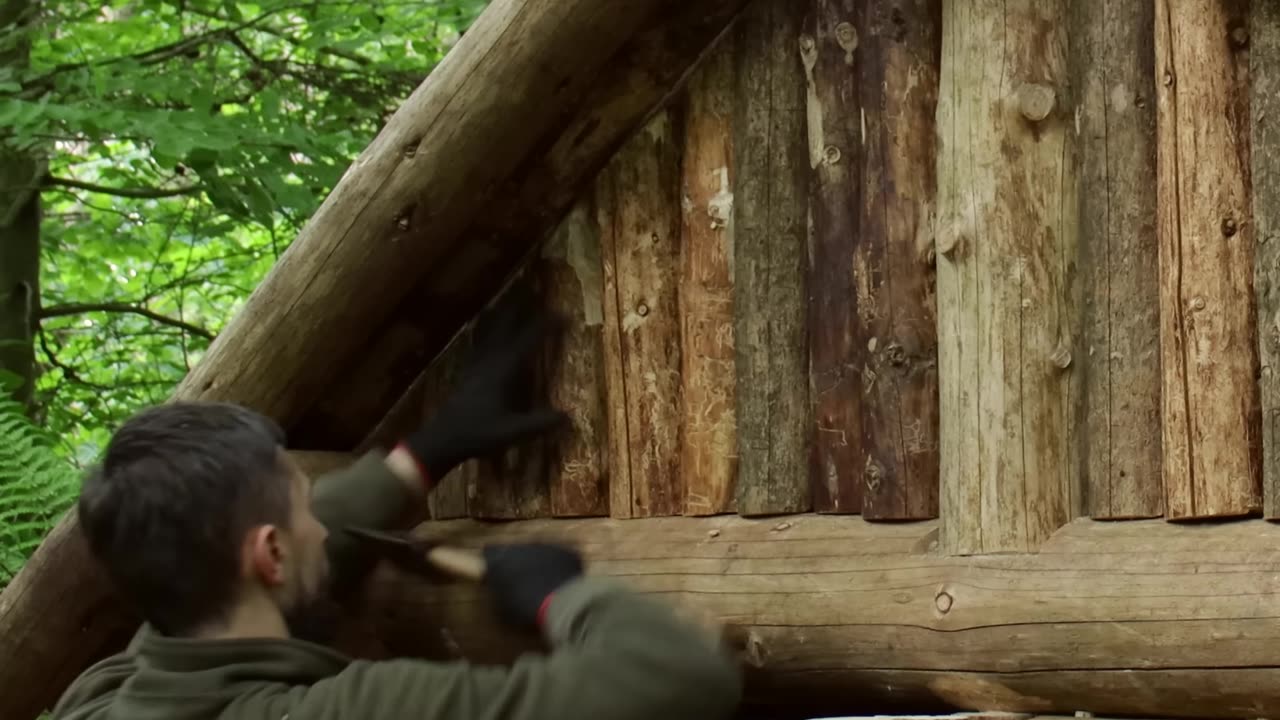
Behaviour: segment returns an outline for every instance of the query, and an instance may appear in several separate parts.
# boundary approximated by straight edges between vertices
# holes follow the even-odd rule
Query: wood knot
[[[941,232],[935,241],[936,251],[946,257],[950,258],[961,244],[962,238],[960,233],[951,227]]]
[[[866,488],[872,492],[877,491],[881,483],[883,475],[883,470],[879,464],[868,458],[867,463],[864,469],[864,477]]]
[[[829,166],[838,164],[842,158],[841,150],[836,145],[827,145],[823,151],[823,162]]]
[[[405,231],[409,230],[411,226],[410,215],[410,211],[407,210],[403,212],[396,218],[395,223],[397,227],[400,231]]]
[[[1193,310],[1199,311],[1205,309],[1206,305],[1206,302],[1203,297],[1194,297],[1191,302],[1190,305]]]
[[[402,150],[403,156],[407,159],[411,159],[415,156],[421,141],[420,139],[415,139],[405,144]]]
[[[1059,344],[1051,354],[1050,358],[1053,364],[1060,369],[1066,369],[1071,365],[1072,357],[1070,350],[1063,344]]]
[[[840,47],[848,53],[852,53],[857,48],[858,42],[857,32],[853,24],[846,21],[838,24],[835,28],[835,38]]]
[[[1056,104],[1056,93],[1052,87],[1037,83],[1025,83],[1017,90],[1017,100],[1019,109],[1025,118],[1033,122],[1040,122],[1048,117]]]
[[[906,363],[907,359],[907,355],[905,350],[900,344],[892,343],[886,347],[885,353],[890,364],[896,366],[900,366]]]
[[[945,614],[949,612],[952,608],[955,600],[951,594],[944,590],[939,592],[935,598],[935,606],[940,613]]]
[[[1249,33],[1247,28],[1243,25],[1239,25],[1230,31],[1230,35],[1231,43],[1237,48],[1244,48],[1248,46],[1249,42]]]
[[[1222,219],[1221,228],[1222,234],[1226,237],[1233,237],[1238,231],[1238,225],[1234,218],[1229,217]]]
[[[639,316],[644,317],[649,314],[649,308],[646,303],[641,303],[637,306],[636,311]]]
[[[1166,71],[1162,74],[1161,83],[1166,87],[1172,87],[1174,84],[1174,77],[1171,71]]]

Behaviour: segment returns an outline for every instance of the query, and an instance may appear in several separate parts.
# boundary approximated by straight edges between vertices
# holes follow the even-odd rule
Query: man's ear
[[[261,525],[253,528],[246,539],[249,570],[253,576],[265,585],[271,587],[283,584],[285,580],[284,563],[286,552],[281,540],[279,529],[273,525]]]

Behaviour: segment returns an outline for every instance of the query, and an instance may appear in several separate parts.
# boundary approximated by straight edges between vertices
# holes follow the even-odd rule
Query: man
[[[395,527],[407,508],[420,513],[431,484],[468,458],[486,455],[546,432],[564,419],[552,409],[518,410],[510,401],[521,363],[538,346],[539,324],[518,321],[518,308],[506,312],[480,343],[469,374],[432,419],[383,458],[372,454],[312,485],[284,451],[281,431],[268,420],[244,408],[222,404],[173,403],[146,410],[119,427],[98,467],[86,480],[77,512],[92,551],[147,622],[126,650],[89,668],[66,692],[53,713],[56,720],[458,720],[509,718],[513,720],[717,720],[733,712],[741,689],[735,667],[701,631],[679,620],[667,608],[604,579],[584,576],[578,554],[558,546],[523,544],[484,548],[488,569],[485,582],[505,620],[540,629],[552,647],[548,656],[525,656],[509,668],[411,660],[353,661],[321,645],[290,636],[291,627],[304,625],[331,593],[351,588],[367,567],[344,526]]]

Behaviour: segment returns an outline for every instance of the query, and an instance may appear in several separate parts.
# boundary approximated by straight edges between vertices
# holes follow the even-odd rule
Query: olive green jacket
[[[605,579],[588,577],[574,581],[557,592],[548,609],[546,632],[552,649],[548,655],[527,655],[509,667],[471,665],[465,662],[436,663],[414,660],[354,661],[326,647],[294,639],[201,640],[166,637],[144,626],[124,652],[93,665],[67,690],[53,713],[54,720],[573,720],[717,720],[731,715],[742,691],[736,666],[696,629],[679,620],[669,609]],[[315,514],[332,529],[352,524],[390,528],[407,501],[405,488],[373,453],[350,468],[318,479],[314,493]],[[330,551],[335,567],[350,573],[352,549],[342,533],[332,531]]]

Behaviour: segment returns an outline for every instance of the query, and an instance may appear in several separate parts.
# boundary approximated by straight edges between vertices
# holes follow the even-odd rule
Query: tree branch
[[[95,312],[120,313],[133,314],[148,318],[160,324],[181,329],[191,334],[212,340],[216,337],[214,333],[204,328],[156,312],[143,307],[122,303],[111,303],[75,303],[41,308],[39,315],[40,320],[57,317],[62,317]]]
[[[139,199],[155,199],[175,197],[199,193],[204,190],[204,185],[195,185],[178,188],[165,189],[159,188],[116,188],[99,185],[69,178],[46,176],[43,181],[43,187],[63,187],[126,198]]]

